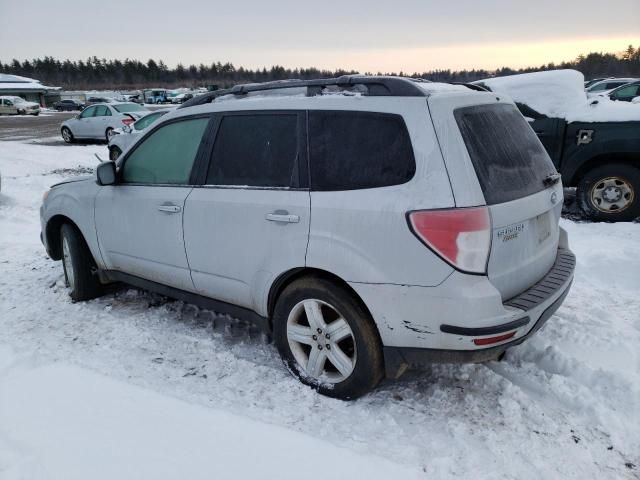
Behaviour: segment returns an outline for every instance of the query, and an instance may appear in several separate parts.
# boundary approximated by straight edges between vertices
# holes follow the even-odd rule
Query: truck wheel
[[[328,396],[346,400],[354,399],[368,392],[376,386],[383,377],[383,357],[381,343],[371,317],[351,293],[327,280],[318,278],[305,278],[294,282],[286,288],[278,298],[273,315],[274,339],[284,363],[291,373],[303,383]]]
[[[90,251],[82,235],[75,226],[68,224],[63,224],[61,230],[62,261],[65,277],[65,282],[70,291],[70,295],[73,301],[81,301],[96,298],[102,294],[102,286],[96,273],[97,267]]]
[[[640,169],[629,164],[610,164],[600,166],[588,171],[580,180],[577,187],[577,198],[580,209],[587,218],[597,221],[632,221],[640,216]]]

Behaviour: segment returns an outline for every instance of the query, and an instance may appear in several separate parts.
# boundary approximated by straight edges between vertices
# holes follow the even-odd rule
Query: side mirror
[[[97,184],[102,186],[111,185],[116,183],[116,166],[114,162],[110,161],[105,161],[107,162],[101,163],[97,166],[96,171]]]
[[[640,96],[638,96],[634,98],[631,101],[631,103],[636,104],[640,104]]]

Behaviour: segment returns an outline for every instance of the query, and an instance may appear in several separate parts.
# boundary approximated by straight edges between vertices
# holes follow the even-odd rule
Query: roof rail
[[[335,87],[344,91],[354,91],[370,96],[381,96],[424,97],[429,95],[415,83],[428,81],[421,79],[411,79],[399,77],[381,76],[346,75],[336,78],[307,80],[283,80],[261,83],[239,85],[226,89],[213,91],[193,98],[182,104],[179,108],[183,108],[210,103],[217,98],[226,95],[233,95],[240,96],[255,92],[268,91],[292,88],[307,88],[306,96],[321,95],[326,88]]]

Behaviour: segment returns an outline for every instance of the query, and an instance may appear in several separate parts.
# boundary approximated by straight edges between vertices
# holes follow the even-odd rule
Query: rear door
[[[524,291],[543,277],[551,267],[556,257],[559,233],[559,218],[561,213],[563,193],[556,170],[543,146],[523,117],[513,104],[497,100],[494,96],[430,97],[429,105],[451,179],[457,206],[462,207],[486,204],[489,209],[493,228],[491,249],[487,270],[489,279],[506,300]]]
[[[304,266],[308,239],[310,211],[310,199],[307,183],[304,112],[295,111],[221,113],[204,186],[194,189],[186,201],[184,221],[184,238],[194,284],[198,292],[206,296],[254,310],[265,316],[264,301],[267,294],[266,288],[278,275],[291,269]]]

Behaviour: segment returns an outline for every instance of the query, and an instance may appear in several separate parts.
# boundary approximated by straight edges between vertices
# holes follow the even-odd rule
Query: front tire
[[[109,150],[109,158],[111,161],[115,161],[118,159],[122,152],[120,148],[116,146],[112,146]]]
[[[64,224],[61,229],[60,235],[61,235],[62,259],[65,278],[65,283],[69,290],[70,295],[73,301],[82,301],[96,298],[102,294],[102,286],[96,273],[97,269],[95,262],[89,249],[83,237],[77,228],[69,224]]]
[[[273,315],[274,339],[285,365],[295,377],[324,395],[345,400],[355,399],[371,391],[384,376],[382,346],[375,326],[368,312],[352,293],[328,280],[310,277],[297,280],[286,288],[277,300]]]
[[[582,212],[587,218],[597,221],[608,221],[612,222],[625,221],[632,221],[640,216],[640,169],[629,164],[607,164],[595,168],[587,172],[580,180],[577,187],[577,196],[578,204]]]
[[[61,130],[61,134],[64,141],[69,144],[74,143],[75,140],[73,135],[71,131],[68,127],[63,127]]]

